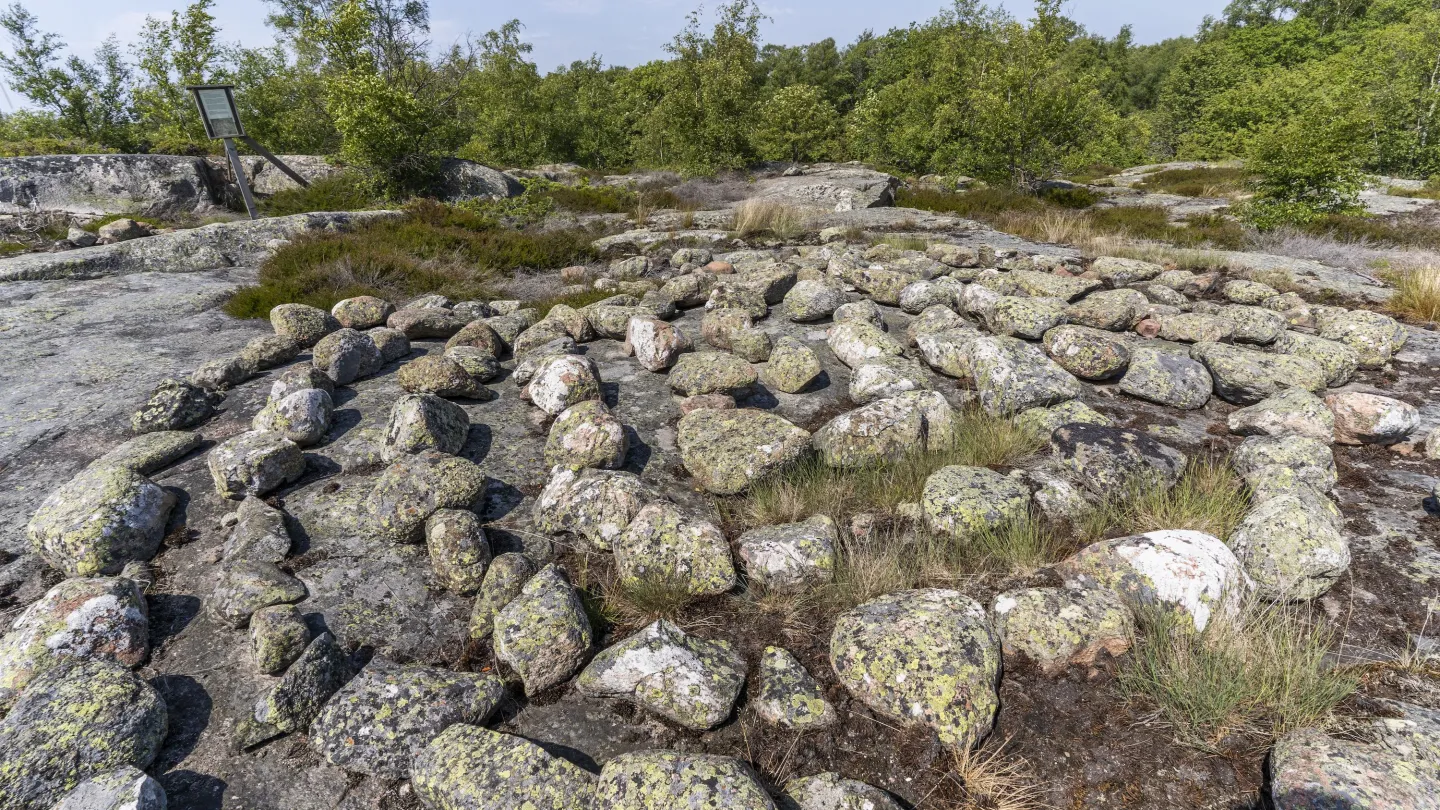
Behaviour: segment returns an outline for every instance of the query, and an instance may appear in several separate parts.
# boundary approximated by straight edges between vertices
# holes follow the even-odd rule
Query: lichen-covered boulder
[[[736,575],[728,543],[719,528],[706,521],[687,516],[675,505],[666,501],[656,501],[647,505],[636,514],[625,531],[615,541],[612,547],[621,585],[636,586],[652,583],[678,587],[695,596],[714,595],[726,592],[735,586]]]
[[[159,782],[135,767],[129,765],[88,778],[67,795],[53,810],[166,810],[167,802],[165,791]]]
[[[379,536],[398,542],[408,542],[417,539],[426,520],[440,508],[464,509],[468,507],[486,491],[487,479],[479,467],[467,460],[432,450],[397,457],[378,477],[369,495],[362,504],[363,518],[369,529]]]
[[[141,475],[149,475],[167,467],[200,446],[201,436],[197,433],[182,431],[158,431],[139,435],[120,444],[96,460],[92,465],[114,466],[130,470]]]
[[[977,339],[971,346],[972,367],[981,405],[989,413],[997,415],[1014,413],[1035,407],[1048,406],[1079,397],[1082,391],[1079,381],[1045,355],[1039,348],[1012,337],[994,337]]]
[[[1286,389],[1255,404],[1232,412],[1226,421],[1232,433],[1244,436],[1277,436],[1294,435],[1307,437],[1326,442],[1332,441],[1335,433],[1335,418],[1323,399],[1300,389]]]
[[[1324,402],[1334,416],[1334,441],[1340,444],[1351,445],[1371,444],[1388,445],[1406,440],[1418,427],[1420,420],[1419,410],[1408,403],[1385,396],[1359,391],[1344,391],[1327,394]]]
[[[51,808],[85,780],[128,766],[143,770],[153,762],[168,731],[168,709],[157,691],[122,665],[102,659],[74,658],[36,677],[20,695],[0,724],[0,789],[8,808]]]
[[[1160,325],[1159,337],[1165,340],[1188,343],[1222,343],[1232,341],[1236,326],[1230,320],[1207,314],[1195,312],[1169,314],[1158,318]]]
[[[384,326],[389,316],[395,312],[394,306],[387,301],[373,296],[363,295],[338,301],[331,309],[331,314],[342,328],[363,330]]]
[[[322,337],[342,327],[337,320],[322,309],[302,304],[290,303],[276,306],[270,312],[270,321],[275,333],[293,340],[302,347],[313,347]]]
[[[945,467],[932,474],[925,482],[920,503],[930,529],[961,539],[967,539],[1021,518],[1025,515],[1030,503],[1030,490],[1021,481],[986,468],[956,465]]]
[[[893,397],[906,392],[929,389],[929,377],[921,366],[914,361],[903,357],[885,356],[866,361],[853,369],[848,391],[851,401],[860,404]]]
[[[1045,674],[1053,676],[1063,673],[1070,665],[1089,666],[1095,664],[1101,652],[1117,657],[1128,651],[1133,641],[1135,626],[1133,613],[1112,590],[1094,588],[1026,588],[1001,593],[994,600],[991,611],[992,619],[1006,654],[1018,654],[1037,664]]]
[[[627,340],[641,366],[652,372],[660,372],[674,365],[682,354],[693,349],[693,344],[689,337],[673,325],[654,317],[637,317],[630,320],[627,330]]]
[[[985,314],[987,327],[996,335],[1038,340],[1048,331],[1064,323],[1066,302],[1058,298],[1041,298],[1001,296]]]
[[[534,695],[566,681],[579,670],[592,644],[591,627],[578,594],[558,567],[551,563],[528,580],[520,594],[496,614],[494,621],[494,645],[496,657],[515,670],[522,680],[526,695]]]
[[[1130,429],[1086,424],[1072,424],[1056,429],[1051,437],[1051,448],[1057,462],[1089,490],[1105,498],[1132,485],[1144,483],[1167,488],[1178,480],[1188,461],[1184,453],[1161,443],[1147,435]]]
[[[1150,304],[1142,293],[1129,289],[1116,289],[1096,292],[1067,307],[1065,313],[1068,323],[1116,332],[1130,330],[1142,317]]]
[[[826,584],[833,581],[838,535],[834,520],[824,515],[815,515],[801,522],[756,528],[743,534],[737,540],[738,553],[745,566],[749,580],[773,591],[802,591],[808,587]]]
[[[1332,738],[1317,728],[1304,728],[1288,733],[1277,742],[1270,756],[1270,797],[1278,810],[1434,810],[1440,795],[1440,782],[1434,763],[1383,744]]]
[[[703,306],[707,300],[717,280],[713,273],[698,271],[681,275],[668,279],[658,292],[673,301],[677,307],[688,309]]]
[[[1343,385],[1350,380],[1360,365],[1360,354],[1351,346],[1345,343],[1291,330],[1282,333],[1272,346],[1276,352],[1309,360],[1320,366],[1325,373],[1327,385],[1332,387]]]
[[[293,604],[278,604],[262,608],[254,612],[250,618],[251,647],[258,670],[267,675],[280,675],[302,655],[312,640],[312,634],[301,613]]]
[[[326,374],[310,365],[299,365],[288,368],[276,375],[271,385],[268,402],[277,402],[298,391],[310,389],[321,390],[333,396],[336,384]]]
[[[748,765],[738,760],[722,756],[661,751],[645,751],[622,754],[611,759],[604,766],[595,790],[595,806],[615,810],[658,810],[662,808],[684,808],[688,810],[774,810],[775,806],[765,789]]]
[[[384,360],[369,334],[352,329],[341,329],[322,338],[312,349],[312,364],[326,374],[338,385],[346,385],[358,379],[373,375],[379,370]]]
[[[1102,286],[1100,281],[1087,278],[1039,272],[1030,270],[1015,270],[1009,273],[1020,289],[1030,296],[1038,298],[1049,297],[1059,299],[1063,302],[1073,301]]]
[[[506,351],[508,344],[501,337],[489,324],[482,320],[477,320],[469,323],[449,338],[445,345],[447,351],[459,347],[464,347],[481,349],[494,357],[499,357]]]
[[[941,394],[931,391],[908,393],[871,403],[836,417],[814,434],[812,444],[826,464],[836,467],[859,468],[887,459],[897,458],[922,447],[932,450],[942,449],[952,442],[956,416],[953,409]]]
[[[1407,336],[1406,328],[1391,317],[1366,310],[1340,311],[1317,315],[1318,337],[1339,342],[1349,346],[1356,351],[1360,368],[1381,368],[1403,347]]]
[[[683,396],[693,396],[748,388],[756,383],[758,375],[754,367],[742,358],[726,352],[696,352],[683,355],[669,372],[668,383],[671,389]]]
[[[205,362],[194,371],[189,378],[191,383],[210,391],[223,391],[241,384],[255,375],[256,367],[242,356],[232,356]]]
[[[713,288],[705,305],[707,309],[731,309],[740,310],[755,319],[764,318],[768,313],[768,307],[763,292],[742,282],[728,280],[717,283]]]
[[[1128,369],[1119,384],[1120,390],[1143,400],[1188,410],[1200,408],[1208,402],[1214,385],[1211,375],[1204,365],[1182,353],[1141,346],[1132,353]]]
[[[1325,512],[1314,509],[1312,503],[1294,495],[1278,495],[1254,506],[1235,529],[1228,542],[1264,598],[1276,600],[1307,600],[1323,595],[1348,569],[1351,558],[1348,543],[1340,530]]]
[[[281,433],[269,431],[253,430],[236,436],[213,448],[208,459],[208,465],[218,493],[223,497],[237,500],[249,495],[263,495],[298,479],[304,474],[306,463],[299,446]]]
[[[401,397],[392,405],[385,432],[382,456],[386,461],[392,461],[402,455],[434,450],[448,454],[457,454],[464,446],[469,436],[470,420],[464,408],[433,394],[410,394]]]
[[[252,614],[259,609],[274,605],[299,602],[308,595],[305,586],[297,579],[269,561],[236,559],[221,563],[215,588],[207,604],[210,614],[217,620],[233,628],[244,628],[249,622]]]
[[[1001,658],[1000,644],[980,604],[955,590],[923,589],[887,594],[838,616],[830,643],[830,659],[838,679],[852,694],[872,710],[903,722],[924,724],[935,731],[944,745],[965,749],[983,739],[990,731],[999,702],[997,692]]]
[[[493,380],[499,373],[501,368],[500,361],[486,350],[481,348],[465,346],[458,346],[444,351],[444,357],[457,363],[472,377],[478,382],[484,383]]]
[[[1268,479],[1289,475],[1323,492],[1330,490],[1338,481],[1333,452],[1328,441],[1297,435],[1247,437],[1231,454],[1230,464],[1253,489]]]
[[[385,326],[403,332],[409,339],[447,339],[455,335],[469,323],[468,319],[458,315],[449,309],[432,306],[409,306],[394,312],[388,316]]]
[[[823,372],[817,353],[802,341],[792,337],[783,337],[777,340],[759,377],[768,386],[785,393],[798,394],[811,385]]]
[[[255,701],[253,713],[243,718],[235,730],[235,739],[243,749],[280,735],[305,731],[328,699],[349,680],[353,673],[350,661],[331,633],[325,632],[314,638],[301,655],[284,673],[281,679]]]
[[[1113,424],[1112,420],[1092,408],[1079,400],[1070,400],[1053,406],[1027,409],[1014,417],[1015,423],[1030,430],[1039,437],[1048,437],[1058,428],[1068,424],[1076,423],[1109,426]]]
[[[523,553],[508,552],[497,556],[490,562],[473,606],[469,626],[470,637],[477,639],[487,639],[493,632],[495,615],[521,593],[525,584],[535,572],[534,564]]]
[[[526,386],[525,394],[532,403],[546,413],[557,415],[569,407],[584,401],[601,399],[601,382],[598,369],[592,359],[569,354],[556,354],[539,360]]]
[[[858,288],[876,302],[892,306],[898,305],[900,295],[907,286],[918,279],[914,274],[889,270],[878,267],[860,267],[843,275],[844,280]]]
[[[812,438],[809,433],[773,413],[749,408],[732,410],[696,410],[682,417],[678,425],[677,442],[683,464],[698,483],[712,494],[731,495],[744,491],[753,481],[781,470],[799,460],[808,450]]]
[[[867,322],[859,321],[836,322],[828,331],[827,344],[836,357],[847,366],[854,368],[862,365],[865,361],[885,356],[901,356],[904,352],[904,347],[879,328]]]
[[[652,315],[648,311],[636,306],[637,300],[630,297],[630,303],[625,305],[607,304],[603,302],[586,306],[580,310],[585,316],[595,334],[601,337],[623,341],[631,317]]]
[[[439,396],[487,399],[489,393],[458,361],[440,354],[430,354],[412,360],[401,366],[395,377],[402,389],[412,394],[431,394]]]
[[[663,619],[597,654],[576,680],[576,689],[584,696],[626,699],[687,728],[702,730],[713,728],[729,717],[745,681],[746,661],[729,641],[698,639]]]
[[[479,518],[468,509],[438,509],[425,522],[426,543],[437,585],[448,590],[463,594],[473,593],[481,587],[491,555],[490,546]]]
[[[390,779],[409,778],[411,761],[447,728],[458,723],[483,724],[505,694],[502,682],[492,673],[455,672],[419,665],[400,666],[377,656],[351,681],[332,696],[311,724],[309,732],[311,746],[332,765],[354,772]]]
[[[821,320],[830,316],[841,306],[847,302],[847,295],[835,285],[824,281],[812,280],[800,280],[786,294],[781,303],[781,314],[792,322],[809,322]]]
[[[1220,308],[1214,315],[1230,322],[1234,328],[1230,338],[1236,343],[1266,345],[1275,342],[1287,329],[1289,324],[1283,315],[1261,307],[1253,306],[1234,305]]]
[[[254,371],[260,371],[276,367],[294,360],[301,351],[300,345],[290,338],[280,335],[271,334],[258,336],[248,341],[238,354],[240,360]]]
[[[1197,343],[1191,350],[1192,358],[1204,364],[1211,374],[1214,381],[1216,394],[1227,401],[1239,405],[1250,405],[1287,388],[1298,388],[1314,392],[1323,391],[1326,386],[1326,373],[1315,363],[1302,357],[1280,354],[1268,354],[1235,346],[1217,343]]]
[[[629,447],[628,435],[621,421],[599,400],[589,400],[572,406],[561,413],[551,425],[544,453],[546,465],[550,467],[560,466],[575,469],[592,468],[612,469],[624,466]]]
[[[382,363],[389,363],[407,357],[412,351],[409,338],[401,331],[384,327],[378,327],[365,332],[371,339],[380,354]]]
[[[875,302],[869,299],[863,299],[843,304],[834,311],[831,318],[835,324],[850,322],[865,323],[882,330],[886,329],[883,312]]]
[[[591,810],[595,776],[563,759],[552,756],[529,740],[458,722],[437,736],[415,757],[410,770],[411,783],[416,793],[427,806],[439,810]]]
[[[587,469],[558,468],[552,470],[551,477],[535,502],[532,514],[537,529],[549,533],[567,532],[583,537],[600,550],[608,550],[643,506],[661,496],[632,473]]]
[[[1279,293],[1273,287],[1257,282],[1240,279],[1226,281],[1221,288],[1221,295],[1228,300],[1240,304],[1258,304]]]
[[[137,434],[185,429],[198,424],[211,416],[222,397],[199,386],[177,379],[164,379],[154,389],[145,403],[133,414],[131,422],[132,430]]]
[[[834,708],[825,698],[819,685],[806,669],[788,650],[772,646],[765,649],[759,665],[757,692],[753,699],[753,705],[762,719],[788,729],[805,730],[826,728],[838,722],[838,715]]]
[[[839,773],[825,772],[814,776],[793,779],[784,784],[781,808],[785,810],[901,810],[900,804],[884,791],[862,782],[843,778]]]
[[[1179,620],[1192,625],[1196,631],[1203,631],[1217,611],[1235,611],[1254,586],[1240,562],[1224,543],[1211,535],[1192,530],[1164,530],[1099,542],[1086,547],[1058,565],[1056,570],[1068,581],[1084,587],[1105,588],[1115,592],[1133,611],[1158,610],[1172,614]]]
[[[969,378],[973,373],[971,350],[974,342],[985,335],[976,328],[965,322],[934,332],[923,332],[915,334],[915,341],[924,362],[933,369],[948,376],[963,379]]]
[[[942,332],[953,329],[963,329],[971,324],[949,306],[936,304],[926,308],[907,325],[905,332],[908,345],[916,345],[920,336]]]
[[[166,524],[175,502],[175,496],[139,474],[119,466],[92,465],[48,496],[36,511],[27,525],[27,535],[34,549],[52,567],[71,577],[79,577],[118,574],[127,562],[149,560],[154,556],[165,534]]]
[[[553,353],[552,344],[572,346],[574,341],[569,332],[569,327],[559,320],[546,318],[527,328],[513,339],[509,341],[513,357],[522,358],[534,353]]]
[[[252,430],[277,433],[299,446],[308,447],[321,441],[329,430],[334,407],[331,395],[321,389],[312,388],[296,391],[277,401],[270,401],[260,410],[252,421]]]
[[[224,559],[248,559],[279,563],[290,553],[292,540],[285,526],[285,515],[256,496],[246,496],[236,513],[237,519],[223,547]]]
[[[75,578],[62,581],[25,609],[13,622],[0,643],[0,710],[6,706],[39,674],[70,658],[104,658],[132,668],[143,662],[149,651],[148,616],[145,598],[135,583],[126,577]]]
[[[1116,287],[1121,287],[1134,283],[1154,279],[1162,273],[1164,268],[1159,265],[1138,260],[1114,257],[1097,257],[1089,268],[1103,280]]]
[[[1043,336],[1043,344],[1048,355],[1065,370],[1078,377],[1089,380],[1101,380],[1110,378],[1124,371],[1131,360],[1131,352],[1128,346],[1112,333],[1090,327],[1066,325],[1047,330]]]

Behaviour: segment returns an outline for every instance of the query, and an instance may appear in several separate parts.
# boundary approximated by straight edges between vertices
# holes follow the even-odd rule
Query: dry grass
[[[1210,198],[1235,197],[1244,192],[1248,183],[1253,179],[1242,167],[1202,167],[1193,169],[1174,169],[1162,171],[1148,177],[1136,187],[1152,193],[1168,193],[1182,196]]]
[[[954,810],[1046,810],[1053,807],[1043,800],[1043,792],[1036,783],[1027,759],[1005,757],[1005,743],[978,749],[968,748],[958,751],[954,757],[952,770],[947,776],[959,783],[963,794],[961,801],[953,805]]]
[[[609,623],[623,630],[638,629],[661,619],[678,622],[687,606],[696,599],[684,582],[661,579],[631,581],[612,576],[604,578],[600,585],[600,599],[605,617]]]
[[[1293,728],[1326,724],[1336,706],[1355,691],[1360,682],[1359,671],[1331,667],[1327,660],[1337,636],[1333,629],[1313,618],[1306,607],[1253,602],[1231,615],[1218,612],[1203,632],[1196,634],[1186,621],[1171,615],[1140,616],[1141,630],[1128,667],[1121,674],[1117,685],[1129,699],[1154,709],[1157,719],[1171,728],[1181,742],[1210,752],[1234,744],[1236,736],[1255,739],[1261,745]]]
[[[1388,311],[1406,320],[1428,323],[1440,321],[1440,266],[1428,265],[1421,267],[1383,272],[1383,278],[1395,288],[1395,293],[1385,306]]]
[[[921,237],[904,235],[887,235],[871,239],[871,245],[886,244],[903,251],[925,251],[929,244],[927,240]]]
[[[798,209],[777,201],[760,198],[754,198],[743,201],[734,208],[734,220],[731,230],[742,238],[760,234],[769,234],[782,239],[796,238],[805,231],[805,217]]]
[[[823,513],[842,523],[858,512],[888,512],[900,503],[917,502],[926,480],[936,470],[950,465],[1008,466],[1039,451],[1045,439],[1009,419],[989,415],[975,407],[960,411],[953,440],[946,448],[937,451],[919,450],[889,462],[854,470],[832,468],[813,458],[753,487],[746,497],[727,506],[736,522],[752,526],[792,522]]]
[[[1110,537],[1117,537],[1168,529],[1185,529],[1205,532],[1223,540],[1227,539],[1244,516],[1249,504],[1249,492],[1241,479],[1223,458],[1194,459],[1174,486],[1158,486],[1153,482],[1141,481],[1131,485],[1121,494],[1106,501],[1082,519],[1076,529],[1077,538],[1087,543]]]

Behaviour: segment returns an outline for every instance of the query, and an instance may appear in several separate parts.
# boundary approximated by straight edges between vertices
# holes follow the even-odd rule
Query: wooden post
[[[223,138],[226,153],[235,174],[250,219],[255,220],[259,218],[255,202],[242,164],[239,155],[232,138]]]

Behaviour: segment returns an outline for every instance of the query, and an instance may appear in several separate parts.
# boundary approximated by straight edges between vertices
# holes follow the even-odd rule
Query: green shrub
[[[338,300],[359,295],[373,295],[393,301],[432,292],[461,300],[493,297],[496,280],[517,269],[550,269],[583,262],[594,256],[590,244],[596,234],[584,229],[529,231],[502,227],[491,218],[423,199],[409,204],[403,217],[368,223],[350,232],[304,234],[275,253],[261,268],[259,284],[238,290],[224,308],[232,315],[243,318],[264,318],[278,303],[304,303],[328,309]]]
[[[1174,169],[1162,171],[1149,176],[1141,183],[1136,187],[1153,193],[1165,193],[1193,197],[1218,197],[1243,191],[1254,178],[1247,170],[1237,167],[1202,167],[1191,169]]]
[[[1069,188],[1056,187],[1042,189],[1038,195],[1046,201],[1064,208],[1073,209],[1083,209],[1091,207],[1100,200],[1101,196],[1088,188],[1078,187]]]
[[[354,170],[344,171],[312,181],[307,189],[298,187],[281,190],[260,203],[261,211],[268,216],[281,216],[312,212],[351,211],[377,207],[382,201],[369,178]]]
[[[45,155],[93,154],[112,153],[116,151],[86,140],[75,138],[63,138],[40,137],[0,142],[0,157],[19,157]]]
[[[24,243],[9,241],[0,242],[0,255],[7,255],[24,252],[29,249]]]

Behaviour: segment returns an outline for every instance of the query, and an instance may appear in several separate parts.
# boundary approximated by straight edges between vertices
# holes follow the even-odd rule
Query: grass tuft
[[[606,579],[601,585],[600,598],[604,614],[609,623],[623,629],[636,629],[650,624],[659,619],[664,619],[675,622],[680,619],[687,605],[695,600],[684,582],[665,579],[624,580],[616,575]]]
[[[1327,658],[1337,637],[1333,629],[1316,621],[1302,606],[1252,602],[1233,614],[1217,613],[1202,633],[1196,633],[1173,615],[1140,615],[1140,632],[1128,666],[1121,673],[1118,684],[1125,697],[1154,708],[1160,720],[1173,729],[1180,742],[1208,751],[1217,751],[1232,737],[1259,737],[1263,742],[1296,728],[1324,724],[1336,706],[1354,692],[1361,681],[1358,672],[1330,667]]]
[[[800,211],[781,202],[760,198],[753,198],[739,203],[734,210],[734,221],[732,230],[742,238],[761,234],[769,234],[782,239],[789,239],[797,237],[805,231],[804,217]]]
[[[978,748],[965,748],[955,752],[951,777],[960,783],[964,799],[956,806],[957,810],[1045,810],[1051,806],[1044,801],[1042,789],[1035,783],[1029,764],[1026,760],[1005,757],[1005,743]]]
[[[1226,541],[1247,512],[1250,494],[1243,481],[1225,460],[1217,458],[1193,459],[1175,486],[1158,486],[1151,482],[1137,482],[1126,488],[1122,494],[1107,500],[1081,520],[1076,532],[1080,540],[1086,543],[1112,537],[1120,537],[1167,529],[1184,529],[1204,532]]]
[[[915,251],[924,252],[930,244],[924,238],[916,236],[896,235],[885,235],[873,238],[870,242],[872,245],[885,244],[902,251]]]
[[[594,256],[590,244],[595,234],[583,229],[540,231],[517,230],[498,226],[493,219],[424,199],[409,204],[403,217],[368,223],[346,233],[322,232],[302,235],[275,253],[261,268],[258,285],[242,288],[226,304],[225,311],[239,318],[265,318],[273,307],[282,303],[304,303],[327,309],[339,300],[359,295],[372,295],[394,301],[432,292],[461,300],[493,297],[496,280],[517,269],[551,269],[584,262]]]
[[[1395,293],[1385,305],[1388,311],[1404,319],[1425,323],[1440,321],[1440,267],[1429,265],[1416,268],[1387,272],[1382,277],[1395,288]]]
[[[1214,198],[1225,197],[1243,192],[1253,176],[1240,167],[1203,167],[1192,169],[1172,169],[1159,172],[1148,177],[1136,187],[1152,193],[1167,193],[1181,196]]]

